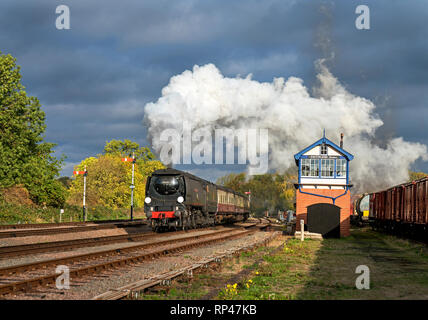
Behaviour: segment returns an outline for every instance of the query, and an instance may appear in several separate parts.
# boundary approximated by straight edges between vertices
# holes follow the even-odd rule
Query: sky
[[[192,69],[194,65],[214,64],[227,77],[245,76],[251,73],[254,80],[268,82],[277,77],[297,77],[303,79],[306,87],[311,88],[316,82],[315,60],[328,57],[328,68],[347,90],[376,104],[376,112],[385,124],[376,131],[376,139],[379,144],[393,137],[401,136],[407,141],[427,144],[428,106],[428,7],[424,0],[395,1],[391,0],[353,1],[300,1],[294,0],[198,1],[132,0],[119,2],[110,0],[97,1],[69,0],[2,0],[0,4],[0,52],[14,55],[21,67],[22,81],[29,94],[38,98],[46,115],[46,141],[56,143],[55,156],[66,155],[66,160],[60,175],[71,176],[74,166],[87,157],[101,153],[106,142],[113,139],[129,139],[150,147],[146,127],[143,122],[145,105],[158,99],[173,76]],[[212,181],[231,170],[240,171],[242,166],[210,168],[190,165],[186,169]],[[56,8],[60,3],[70,7],[71,30],[59,30],[55,28]],[[355,25],[356,7],[361,4],[368,4],[370,11],[370,30],[358,30]],[[418,159],[412,166],[412,170],[428,172],[428,163]]]

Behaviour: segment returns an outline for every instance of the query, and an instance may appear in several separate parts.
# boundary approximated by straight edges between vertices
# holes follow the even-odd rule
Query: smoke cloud
[[[400,136],[387,141],[385,149],[374,143],[376,131],[384,123],[375,112],[376,106],[370,100],[356,96],[346,90],[325,66],[323,59],[316,62],[318,84],[312,91],[312,95],[301,79],[296,77],[276,78],[270,83],[252,80],[251,74],[244,78],[231,78],[223,76],[215,65],[194,66],[192,71],[188,70],[171,78],[169,84],[162,89],[162,95],[157,101],[145,104],[145,120],[153,149],[159,153],[162,144],[158,138],[163,130],[172,128],[181,132],[184,120],[191,124],[193,130],[203,128],[213,131],[220,128],[245,129],[269,129],[269,169],[281,172],[295,165],[293,155],[319,139],[325,128],[327,138],[338,144],[341,132],[344,133],[344,149],[356,156],[350,166],[351,181],[354,185],[354,192],[370,192],[404,182],[408,179],[408,171],[412,163],[418,159],[428,160],[427,147],[423,144],[404,141]]]

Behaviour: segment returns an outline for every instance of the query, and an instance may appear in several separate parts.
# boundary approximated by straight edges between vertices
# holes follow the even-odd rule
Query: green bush
[[[56,180],[48,180],[41,185],[37,185],[33,184],[27,186],[32,200],[36,203],[43,205],[43,204],[50,207],[60,208],[64,207],[68,193],[66,189],[60,181]]]
[[[48,207],[44,209],[41,207],[20,205],[8,203],[0,200],[0,224],[36,223],[44,223],[59,222],[60,212],[60,208]],[[129,219],[129,209],[121,209],[115,210],[99,207],[87,209],[87,221],[104,220]],[[62,222],[78,221],[82,221],[82,207],[67,205],[63,206],[64,212],[62,215]]]

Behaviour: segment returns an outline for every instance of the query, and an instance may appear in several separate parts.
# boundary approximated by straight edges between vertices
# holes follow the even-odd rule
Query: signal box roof
[[[331,147],[332,148],[336,151],[341,154],[349,161],[353,160],[354,156],[328,139],[324,136],[323,137],[311,145],[307,147],[298,153],[294,155],[295,161],[296,161],[296,165],[298,165],[298,162],[303,155],[310,150],[317,146],[324,144]]]

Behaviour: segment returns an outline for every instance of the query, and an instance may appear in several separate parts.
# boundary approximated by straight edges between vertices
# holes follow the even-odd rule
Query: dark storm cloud
[[[69,175],[73,164],[77,163],[84,157],[100,153],[106,140],[130,138],[146,145],[146,131],[142,123],[144,103],[157,100],[170,77],[197,64],[215,63],[226,76],[253,74],[253,78],[260,81],[271,81],[273,77],[297,76],[303,79],[309,88],[315,83],[314,60],[334,54],[334,59],[327,62],[333,73],[352,93],[374,100],[386,125],[379,130],[379,139],[400,135],[408,140],[428,143],[422,128],[426,128],[427,111],[428,29],[426,25],[428,9],[424,1],[397,1],[375,0],[368,4],[371,10],[371,30],[361,31],[355,28],[355,8],[361,1],[287,1],[281,0],[259,1],[148,1],[132,0],[121,3],[111,0],[92,2],[80,0],[58,2],[53,0],[29,1],[3,0],[0,4],[0,50],[18,58],[18,64],[22,66],[23,81],[29,93],[39,98],[47,115],[47,140],[58,143],[57,154],[64,153],[68,158],[63,173]],[[69,5],[71,12],[71,30],[61,31],[55,29],[55,7],[60,4]],[[418,162],[417,167],[428,171],[428,165]]]
[[[394,3],[383,1],[377,1],[370,5],[371,13],[371,29],[363,33],[352,26],[345,28],[338,27],[344,25],[351,17],[348,10],[348,15],[337,15],[334,31],[337,37],[336,46],[337,67],[344,72],[345,76],[355,76],[355,69],[360,69],[361,76],[355,78],[370,85],[375,85],[378,81],[393,83],[403,82],[416,84],[427,83],[428,79],[424,71],[428,64],[428,57],[426,53],[428,49],[426,21],[428,14],[427,6],[420,1]],[[353,68],[344,68],[344,64],[353,63]],[[339,8],[344,11],[343,5]]]

